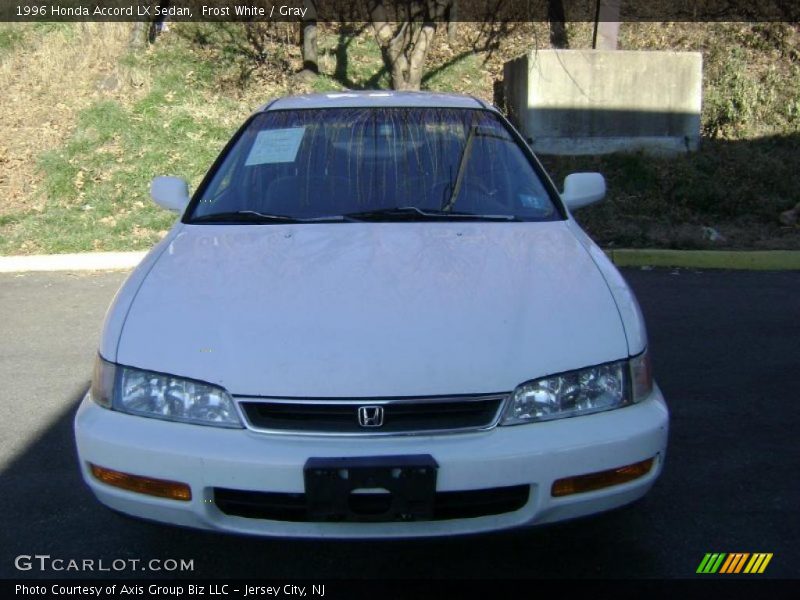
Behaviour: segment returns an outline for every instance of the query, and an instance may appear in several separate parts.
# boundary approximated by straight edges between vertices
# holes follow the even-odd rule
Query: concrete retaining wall
[[[504,70],[504,93],[510,117],[526,138],[531,138],[534,150],[543,154],[592,154],[641,149],[659,153],[695,150],[699,144],[702,89],[702,54],[692,52],[570,50],[536,50],[506,64]]]

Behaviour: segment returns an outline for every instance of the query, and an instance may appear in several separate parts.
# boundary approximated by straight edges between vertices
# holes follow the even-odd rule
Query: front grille
[[[513,486],[477,490],[436,492],[432,520],[444,520],[473,518],[512,512],[521,508],[527,503],[530,489],[528,485]],[[219,510],[227,515],[247,518],[297,522],[309,522],[305,493],[288,493],[262,492],[214,488],[214,501]],[[379,511],[383,508],[381,494],[370,498],[367,494],[361,501],[364,505],[364,512],[368,514],[370,507],[366,504],[373,503]]]
[[[283,433],[305,433],[351,435],[377,435],[461,431],[487,428],[495,424],[505,396],[501,395],[487,396],[423,399],[343,401],[335,400],[292,400],[252,399],[241,400],[240,405],[251,427],[260,430]],[[368,427],[359,424],[359,407],[377,407],[383,409],[382,426]]]

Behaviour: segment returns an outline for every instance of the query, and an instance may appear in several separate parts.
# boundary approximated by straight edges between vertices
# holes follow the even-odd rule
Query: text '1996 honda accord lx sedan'
[[[91,386],[74,420],[82,477],[101,502],[118,511],[151,520],[213,530],[270,536],[391,538],[462,534],[549,523],[615,508],[644,496],[661,472],[667,444],[668,410],[651,374],[645,327],[637,302],[620,274],[575,222],[569,211],[603,198],[606,183],[598,173],[577,173],[567,177],[560,195],[524,141],[496,109],[475,98],[433,93],[350,92],[282,98],[255,112],[229,142],[190,201],[186,181],[171,177],[156,177],[150,191],[158,205],[180,212],[182,217],[123,284],[107,314]]]

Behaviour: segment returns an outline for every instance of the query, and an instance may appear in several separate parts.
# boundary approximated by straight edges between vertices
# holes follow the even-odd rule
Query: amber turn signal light
[[[551,489],[552,496],[559,497],[592,491],[632,481],[647,474],[651,470],[655,457],[643,461],[613,469],[560,479],[554,482]]]
[[[183,501],[190,501],[192,497],[191,490],[188,484],[166,480],[144,477],[125,473],[98,466],[90,463],[89,466],[93,476],[98,480],[108,485],[143,494],[164,498]]]

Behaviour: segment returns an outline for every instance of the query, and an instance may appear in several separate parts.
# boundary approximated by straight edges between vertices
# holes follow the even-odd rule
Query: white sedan
[[[668,437],[668,409],[652,378],[644,322],[636,300],[618,271],[576,223],[569,211],[603,198],[606,182],[595,172],[569,175],[560,194],[523,140],[496,109],[473,97],[427,93],[351,92],[281,98],[255,112],[229,142],[191,199],[184,180],[156,177],[150,190],[157,204],[180,213],[180,219],[123,284],[107,314],[91,386],[74,420],[82,476],[101,503],[129,515],[183,526],[265,536],[386,538],[454,535],[536,525],[590,514],[625,505],[646,494],[662,470]]]

